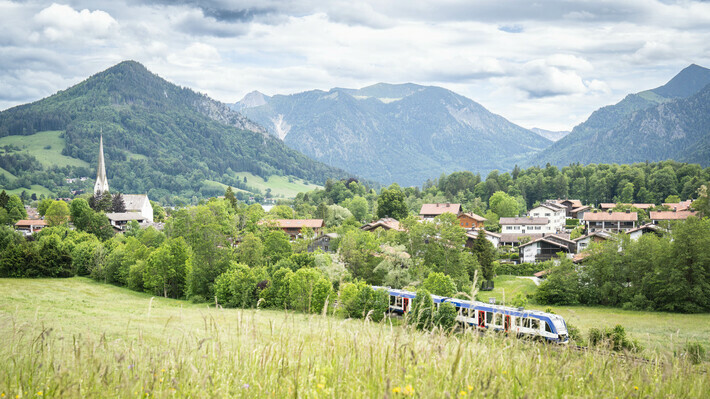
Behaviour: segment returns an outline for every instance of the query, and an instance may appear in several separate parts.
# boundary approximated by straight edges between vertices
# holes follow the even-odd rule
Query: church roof
[[[149,202],[148,196],[145,194],[122,194],[122,196],[125,206],[126,211],[129,212],[134,211],[138,211],[142,210],[146,203]]]
[[[94,189],[94,193],[103,192],[109,192],[109,187],[106,174],[103,147],[103,140],[101,135],[100,139],[99,154],[97,170],[97,176]]]

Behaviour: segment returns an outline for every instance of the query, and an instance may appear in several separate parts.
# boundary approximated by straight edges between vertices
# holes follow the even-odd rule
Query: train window
[[[552,332],[550,325],[547,322],[543,321],[544,327],[545,327],[545,331],[549,333],[553,333]]]
[[[499,326],[502,325],[502,314],[495,314],[495,319],[494,324]]]
[[[536,319],[531,319],[531,328],[537,330],[540,328],[540,321]]]
[[[486,312],[486,324],[488,324],[492,323],[493,315],[493,313],[491,312]]]
[[[531,326],[531,319],[529,318],[524,318],[523,321],[523,327],[528,328],[532,327]]]
[[[395,306],[399,307],[401,308],[403,304],[403,298],[398,296],[396,297],[395,298]]]
[[[396,304],[396,297],[394,296],[390,296],[390,306],[392,306]]]

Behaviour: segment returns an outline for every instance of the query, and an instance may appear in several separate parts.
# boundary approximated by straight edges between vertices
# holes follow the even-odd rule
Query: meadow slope
[[[658,364],[632,363],[597,352],[581,353],[539,344],[531,344],[497,335],[422,333],[388,322],[377,324],[320,315],[307,315],[282,311],[221,309],[182,301],[156,298],[82,278],[48,280],[0,279],[0,341],[0,393],[7,397],[381,397],[396,398],[406,396],[429,397],[701,397],[710,391],[710,379],[696,367],[674,358],[656,357]]]

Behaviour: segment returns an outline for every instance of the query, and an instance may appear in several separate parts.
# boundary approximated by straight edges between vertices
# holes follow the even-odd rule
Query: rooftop
[[[685,210],[686,211],[651,211],[649,217],[653,220],[684,220],[691,216],[696,215],[697,212]]]
[[[142,210],[146,202],[150,203],[148,197],[146,194],[122,194],[122,196],[125,206],[126,211],[138,211]]]
[[[16,227],[20,227],[39,226],[46,226],[47,224],[45,220],[33,219],[29,220],[18,220],[15,224]]]
[[[649,209],[656,206],[654,205],[656,204],[648,203],[600,203],[599,205],[600,209],[606,210],[615,208],[618,205],[627,206],[631,206],[637,209],[643,209],[641,210]]]
[[[423,204],[421,209],[419,215],[440,215],[447,212],[452,213],[458,215],[461,210],[461,204],[445,203],[441,204],[437,203],[435,204]]]
[[[499,221],[499,225],[544,225],[548,224],[548,218],[517,217],[502,217]]]
[[[465,215],[475,220],[480,222],[484,222],[488,220],[484,217],[476,214],[472,212],[467,212],[469,213],[461,213],[459,216]]]
[[[638,216],[637,212],[585,212],[583,216],[583,221],[606,221],[627,222],[636,221],[638,220]]]
[[[123,221],[140,220],[144,220],[147,218],[138,212],[123,212],[117,213],[113,212],[111,213],[106,213],[107,219],[114,221]]]
[[[364,225],[360,229],[368,231],[373,230],[379,227],[383,228],[387,230],[392,229],[399,231],[403,231],[400,225],[399,221],[393,218],[382,218],[378,220]]]

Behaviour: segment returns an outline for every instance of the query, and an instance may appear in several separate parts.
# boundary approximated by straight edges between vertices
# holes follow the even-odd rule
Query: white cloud
[[[39,12],[34,19],[38,26],[40,35],[35,37],[52,41],[75,40],[94,39],[107,38],[118,25],[117,21],[104,11],[99,10],[91,11],[87,9],[77,11],[70,6],[53,3],[53,4]]]

